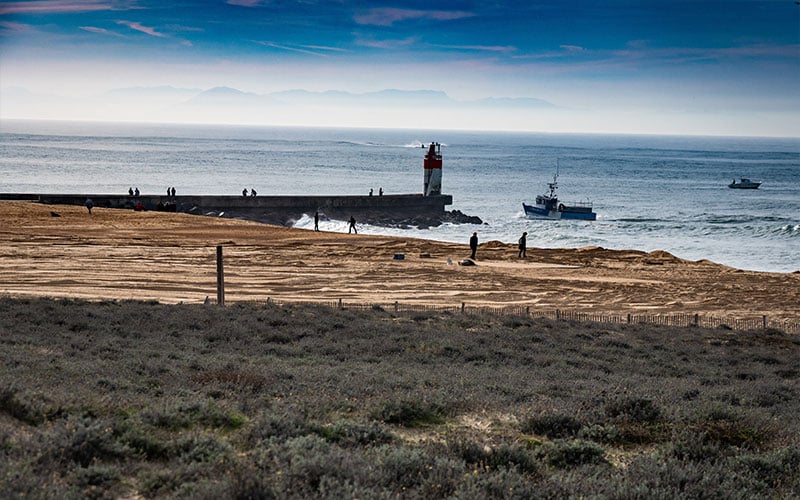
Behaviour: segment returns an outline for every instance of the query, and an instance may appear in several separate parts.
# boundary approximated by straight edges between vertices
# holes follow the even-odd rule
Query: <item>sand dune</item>
[[[528,260],[519,261],[515,245],[492,241],[479,245],[477,266],[455,265],[470,253],[466,245],[393,237],[354,235],[283,228],[244,221],[177,214],[95,208],[90,216],[83,207],[0,201],[0,293],[13,296],[77,297],[91,299],[147,299],[168,303],[200,301],[216,294],[215,246],[224,246],[226,297],[227,301],[259,299],[332,301],[339,300],[367,303],[402,302],[441,305],[522,305],[551,310],[556,308],[608,313],[616,312],[691,313],[743,317],[800,318],[800,274],[745,272],[706,261],[685,261],[665,252],[616,251],[595,247],[572,249],[528,249]],[[473,228],[464,226],[465,244]],[[393,260],[394,254],[404,254],[405,260]]]

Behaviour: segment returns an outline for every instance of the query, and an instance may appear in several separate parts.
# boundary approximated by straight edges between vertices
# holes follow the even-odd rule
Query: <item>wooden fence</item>
[[[681,313],[677,314],[611,313],[585,312],[570,310],[542,310],[526,306],[507,306],[501,307],[471,306],[463,303],[459,306],[450,306],[415,304],[407,304],[396,302],[388,304],[346,302],[342,300],[322,302],[304,301],[276,301],[268,298],[265,303],[279,305],[302,304],[330,308],[357,310],[379,310],[395,312],[443,312],[473,314],[488,314],[502,316],[517,316],[609,324],[647,324],[684,327],[694,326],[708,328],[724,328],[737,331],[777,331],[789,334],[800,334],[800,319],[770,319],[765,315],[749,318],[740,318]]]

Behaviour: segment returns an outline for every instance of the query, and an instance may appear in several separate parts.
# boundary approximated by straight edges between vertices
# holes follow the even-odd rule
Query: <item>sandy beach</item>
[[[480,226],[464,225],[464,245],[393,237],[356,235],[284,228],[245,221],[178,214],[94,208],[90,216],[84,207],[18,202],[1,202],[0,251],[1,295],[67,297],[97,300],[118,299],[154,300],[165,303],[197,302],[216,297],[216,245],[224,246],[226,300],[335,301],[388,304],[395,302],[432,305],[525,306],[602,313],[682,313],[744,317],[767,315],[772,319],[800,318],[800,273],[771,273],[743,271],[705,261],[687,261],[659,251],[609,250],[596,247],[573,249],[536,249],[534,235],[529,235],[528,258],[518,260],[516,245],[496,241],[480,242],[475,266],[459,266],[458,262],[469,255],[468,236]],[[404,260],[394,260],[395,254],[403,254]]]

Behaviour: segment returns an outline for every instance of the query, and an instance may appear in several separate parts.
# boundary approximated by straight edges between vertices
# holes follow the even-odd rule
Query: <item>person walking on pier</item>
[[[256,197],[257,195],[257,193],[255,189],[253,188],[251,188],[251,197]]]
[[[314,231],[318,232],[319,230],[319,225],[318,227],[319,219],[319,212],[317,211],[315,211],[314,218]]]
[[[351,216],[349,221],[349,225],[348,234],[352,233],[351,232],[351,231],[357,234],[356,223],[356,219],[352,216]]]
[[[140,196],[140,192],[138,187],[136,187],[134,191],[134,195],[135,197],[139,197]]]
[[[93,206],[94,204],[92,199],[91,198],[87,198],[85,202],[85,205],[87,209],[89,214],[91,215]]]
[[[131,187],[129,187],[129,191],[128,192],[129,196],[133,196],[134,195],[133,188]]]
[[[526,258],[526,240],[527,232],[523,232],[518,242],[519,249],[518,258]]]
[[[174,197],[176,196],[176,190],[173,186],[171,189],[171,196]]]
[[[478,245],[478,239],[477,232],[473,232],[473,234],[470,239],[469,242],[470,247],[471,251],[471,255],[470,258],[474,260],[475,258],[476,260],[476,253]]]
[[[247,197],[248,193],[248,191],[245,187],[242,192],[242,196],[245,197]]]

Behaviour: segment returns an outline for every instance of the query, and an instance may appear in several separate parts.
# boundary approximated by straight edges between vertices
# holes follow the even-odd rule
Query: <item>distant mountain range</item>
[[[109,91],[106,95],[112,97],[121,97],[131,99],[171,98],[182,100],[174,104],[190,106],[269,106],[292,105],[333,106],[373,106],[377,104],[388,106],[447,107],[536,108],[540,109],[555,108],[553,104],[541,99],[531,98],[489,98],[466,101],[454,100],[443,91],[429,90],[405,90],[389,89],[359,94],[334,90],[315,92],[299,89],[295,89],[264,94],[251,93],[228,87],[215,87],[207,90],[185,89],[170,87],[137,87]]]
[[[7,118],[211,123],[336,126],[343,123],[359,126],[453,127],[462,125],[476,127],[491,125],[501,129],[510,116],[527,123],[534,117],[562,109],[542,99],[493,97],[475,100],[457,100],[438,90],[409,90],[387,89],[374,92],[360,93],[332,90],[315,92],[302,89],[294,89],[264,94],[258,94],[227,87],[205,89],[158,86],[114,89],[93,97],[69,97],[31,92],[21,87],[5,88],[0,91],[0,117]]]

